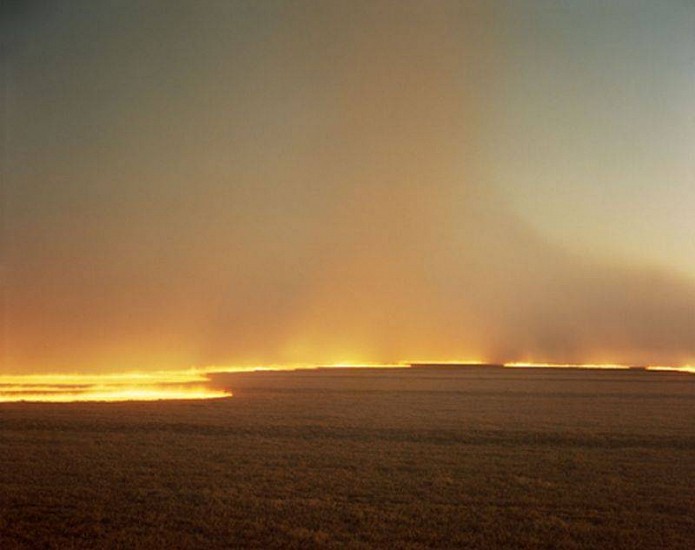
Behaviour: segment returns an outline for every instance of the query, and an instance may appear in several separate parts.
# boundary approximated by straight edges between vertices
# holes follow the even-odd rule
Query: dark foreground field
[[[404,370],[346,370],[218,375],[215,381],[234,390],[235,397],[216,401],[106,404],[0,404],[0,548],[35,547],[205,548],[251,546],[260,548],[330,546],[398,548],[440,547],[643,548],[695,548],[695,376],[670,373],[526,370],[470,368],[420,368]]]

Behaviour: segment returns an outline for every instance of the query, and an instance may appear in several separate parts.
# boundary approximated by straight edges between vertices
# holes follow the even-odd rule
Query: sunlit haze
[[[0,378],[0,400],[148,399],[228,396],[198,373],[191,379],[159,376],[205,365],[399,365],[412,362],[568,365],[616,368],[639,365],[695,365],[695,64],[695,11],[689,2],[509,1],[146,2],[16,2],[2,11],[2,156],[0,373],[20,379]],[[129,372],[160,373],[147,380],[88,377]],[[79,379],[21,378],[52,373],[76,373]]]

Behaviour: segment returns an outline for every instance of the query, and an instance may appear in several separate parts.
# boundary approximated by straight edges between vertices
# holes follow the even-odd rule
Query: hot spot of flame
[[[505,363],[503,367],[512,368],[548,368],[565,369],[572,368],[576,369],[619,370],[628,370],[632,367],[626,365],[616,364],[580,364],[544,363],[521,362],[514,362],[510,363]]]
[[[54,386],[50,391],[0,390],[0,402],[51,402],[56,403],[79,402],[109,402],[175,400],[206,399],[228,397],[233,396],[230,391],[214,390],[204,387],[183,387],[175,388],[151,386],[143,386],[139,387],[106,387],[88,388],[80,391],[68,390],[61,390]]]
[[[415,365],[437,365],[486,366],[486,362],[469,360],[453,361],[405,361],[393,364],[344,362],[319,365],[314,364],[214,366],[177,371],[136,372],[103,374],[56,374],[0,375],[0,402],[50,402],[57,403],[94,401],[101,402],[173,400],[206,399],[229,397],[233,395],[231,391],[211,388],[209,375],[214,374],[266,371],[285,371],[336,368],[364,369],[369,368],[409,368]],[[617,364],[577,364],[513,362],[500,365],[506,368],[525,368],[625,370],[633,367]],[[695,374],[695,366],[645,366],[646,371],[665,371]]]
[[[695,366],[689,365],[685,365],[683,366],[647,366],[645,370],[654,371],[677,372],[695,374]]]
[[[82,374],[8,375],[0,376],[0,402],[52,402],[56,403],[98,401],[102,402],[207,399],[233,396],[230,391],[215,389],[208,387],[209,380],[204,371],[190,369],[183,371],[163,371],[147,373],[139,372],[94,375]]]

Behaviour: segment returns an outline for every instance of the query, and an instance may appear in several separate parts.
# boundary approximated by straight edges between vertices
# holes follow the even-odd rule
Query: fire
[[[215,374],[267,371],[285,371],[336,368],[364,369],[371,368],[408,368],[419,365],[478,365],[482,367],[488,365],[483,361],[404,361],[396,363],[359,363],[347,362],[317,364],[222,365],[176,371],[133,372],[104,374],[56,374],[0,375],[0,402],[49,402],[53,403],[143,401],[209,399],[230,397],[234,394],[229,390],[210,387],[210,375]],[[501,365],[506,368],[526,368],[626,370],[631,366],[617,364],[579,364],[512,362]],[[695,374],[695,366],[645,366],[646,371],[665,371]]]
[[[520,362],[514,362],[510,363],[506,363],[502,366],[509,368],[550,368],[565,369],[569,368],[580,369],[617,370],[628,370],[632,367],[626,365],[616,364],[579,364],[545,363]]]
[[[654,371],[677,372],[695,374],[695,366],[689,365],[685,365],[683,366],[647,366],[645,370]]]
[[[134,401],[182,400],[219,398],[232,396],[231,391],[213,390],[204,387],[188,387],[172,388],[152,386],[143,386],[141,387],[119,387],[111,388],[107,387],[91,388],[79,391],[65,391],[54,388],[50,391],[0,390],[0,402],[49,402],[56,403],[79,402],[111,402]]]
[[[268,365],[210,366],[177,371],[132,372],[99,374],[56,374],[0,375],[0,402],[49,402],[56,403],[79,402],[108,402],[207,399],[230,397],[234,394],[228,390],[214,389],[209,387],[209,375],[215,373],[300,370],[322,368],[406,368],[410,365],[406,363],[393,364],[361,363],[342,362],[333,364],[320,365],[312,364]]]
[[[0,402],[51,402],[56,403],[97,401],[102,402],[206,399],[228,397],[232,396],[231,391],[208,388],[209,379],[204,371],[191,369],[183,371],[163,371],[147,373],[139,372],[93,375],[83,374],[8,375],[0,376]]]

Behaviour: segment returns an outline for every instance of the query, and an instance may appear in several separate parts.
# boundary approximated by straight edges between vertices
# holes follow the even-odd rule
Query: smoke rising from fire
[[[489,166],[507,152],[496,149],[487,120],[497,108],[494,91],[505,83],[503,21],[481,3],[187,3],[166,11],[132,2],[107,8],[79,2],[62,9],[46,8],[22,19],[7,60],[11,77],[7,93],[9,175],[5,195],[4,304],[8,328],[3,342],[4,370],[22,372],[63,369],[104,371],[125,368],[168,368],[227,363],[437,360],[476,358],[492,361],[683,363],[695,357],[695,283],[669,266],[648,266],[619,258],[609,261],[555,242],[527,220],[489,175]]]

